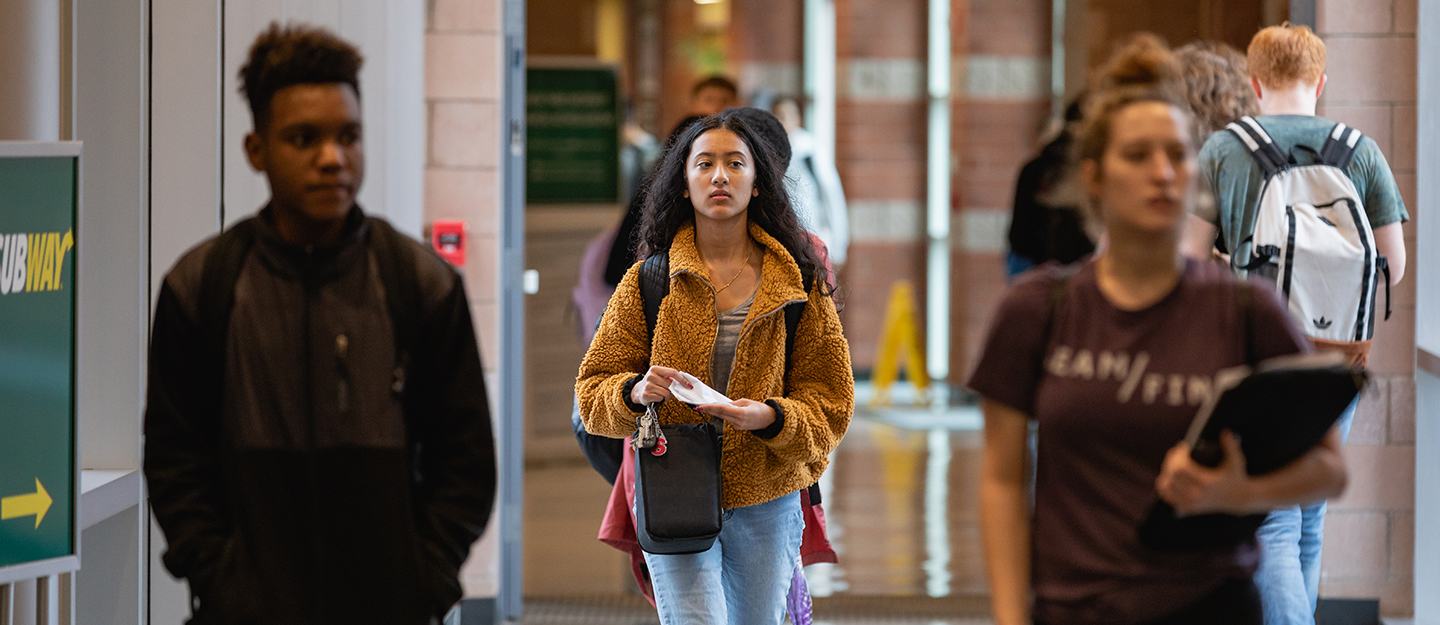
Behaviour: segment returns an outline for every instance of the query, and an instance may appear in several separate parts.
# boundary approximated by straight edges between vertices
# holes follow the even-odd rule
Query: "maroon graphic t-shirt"
[[[1021,277],[1002,302],[970,386],[986,399],[1008,405],[1038,421],[1038,447],[1032,539],[1032,576],[1036,621],[1073,624],[1131,624],[1155,620],[1183,609],[1232,578],[1250,576],[1259,557],[1253,544],[1222,551],[1161,552],[1143,548],[1136,531],[1156,499],[1155,485],[1166,451],[1181,441],[1219,370],[1309,349],[1307,341],[1294,327],[1271,287],[1237,282],[1227,270],[1214,264],[1190,262],[1173,292],[1144,311],[1116,309],[1099,291],[1093,262],[1085,264],[1067,283],[1045,343],[1051,295],[1062,269],[1048,265]],[[1249,323],[1244,322],[1238,290],[1248,289]]]

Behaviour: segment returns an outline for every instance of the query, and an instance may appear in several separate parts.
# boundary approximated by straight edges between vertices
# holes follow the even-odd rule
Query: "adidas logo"
[[[1333,321],[1325,319],[1323,316],[1320,318],[1312,321],[1317,328],[1321,330],[1325,330],[1332,326]]]

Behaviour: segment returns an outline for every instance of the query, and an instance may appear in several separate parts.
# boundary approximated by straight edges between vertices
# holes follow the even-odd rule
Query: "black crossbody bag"
[[[722,430],[714,422],[695,424],[670,424],[660,428],[654,404],[638,421],[640,425],[632,445],[635,455],[635,511],[638,542],[645,552],[664,555],[699,553],[710,549],[722,528],[722,475],[721,468]],[[661,300],[669,293],[669,273],[668,252],[649,257],[640,268],[639,283],[649,337],[653,338]],[[796,330],[805,306],[804,302],[788,305],[785,310],[787,371]],[[805,283],[807,294],[811,283],[807,276]]]

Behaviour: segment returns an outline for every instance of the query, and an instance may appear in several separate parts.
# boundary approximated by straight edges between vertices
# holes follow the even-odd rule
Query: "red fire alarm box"
[[[436,220],[432,226],[432,246],[440,256],[453,265],[460,267],[464,267],[466,252],[466,236],[467,226],[466,222],[459,220]]]

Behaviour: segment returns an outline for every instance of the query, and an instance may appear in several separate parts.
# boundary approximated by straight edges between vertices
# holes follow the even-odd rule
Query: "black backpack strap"
[[[1337,123],[1323,145],[1319,155],[1321,163],[1345,170],[1349,165],[1362,134],[1356,129],[1348,127],[1343,123]]]
[[[208,379],[213,380],[212,396],[217,404],[222,401],[224,372],[229,324],[235,301],[235,290],[244,262],[255,242],[255,218],[251,217],[236,224],[218,236],[205,255],[198,297],[198,312],[206,343],[204,353],[210,358]]]
[[[799,323],[808,303],[808,299],[786,305],[785,311],[786,341],[785,350],[785,370],[788,378],[789,366],[794,349],[795,339],[797,335]],[[813,285],[813,276],[807,273],[803,277],[804,288],[808,298]]]
[[[1268,178],[1289,167],[1289,160],[1274,143],[1270,136],[1256,120],[1248,115],[1235,122],[1230,123],[1226,128],[1236,136],[1247,148],[1256,162],[1262,169]]]
[[[658,318],[658,314],[661,302],[668,295],[670,284],[668,250],[651,256],[644,261],[639,272],[639,285],[647,329],[647,336],[652,342]]]
[[[404,235],[398,232],[385,220],[372,217],[368,219],[369,247],[377,264],[377,271],[384,287],[387,306],[391,318],[396,359],[393,390],[403,398],[408,370],[413,361],[412,356],[421,315],[421,305],[414,251]]]
[[[1391,271],[1387,256],[1379,256],[1377,259],[1377,266],[1383,274],[1384,285],[1386,296],[1386,306],[1384,320],[1386,321],[1390,320],[1392,314],[1391,289]]]

